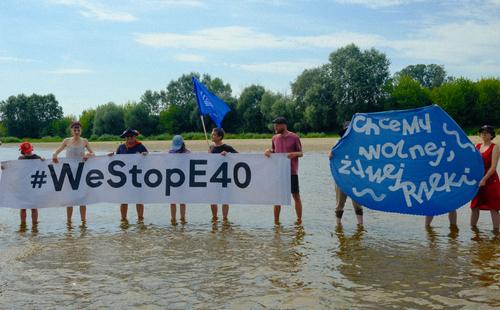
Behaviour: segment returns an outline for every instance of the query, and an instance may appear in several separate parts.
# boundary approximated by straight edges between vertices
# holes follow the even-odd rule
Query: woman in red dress
[[[471,226],[475,229],[479,218],[480,210],[490,210],[493,226],[493,230],[495,234],[499,234],[499,225],[500,219],[499,215],[500,205],[500,181],[496,170],[500,155],[500,148],[492,142],[495,136],[495,131],[493,127],[488,125],[484,125],[479,130],[480,136],[483,142],[476,145],[476,147],[481,154],[485,168],[485,175],[481,180],[479,185],[480,187],[478,193],[471,203],[471,207],[472,211],[471,216]]]

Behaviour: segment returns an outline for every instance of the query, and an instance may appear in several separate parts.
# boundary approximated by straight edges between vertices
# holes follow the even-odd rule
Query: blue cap
[[[175,135],[172,140],[171,149],[173,151],[177,151],[181,149],[184,142],[183,137],[179,135]]]

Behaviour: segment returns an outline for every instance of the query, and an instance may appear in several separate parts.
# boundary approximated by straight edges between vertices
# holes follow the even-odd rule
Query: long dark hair
[[[174,152],[176,153],[184,153],[188,150],[187,149],[184,142],[183,141],[181,148],[178,150]]]

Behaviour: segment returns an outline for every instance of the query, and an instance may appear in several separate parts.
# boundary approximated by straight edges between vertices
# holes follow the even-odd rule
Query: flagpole
[[[203,128],[206,140],[208,148],[210,149],[210,145],[208,139],[208,137],[204,121],[203,115],[200,115],[200,116],[202,123]]]

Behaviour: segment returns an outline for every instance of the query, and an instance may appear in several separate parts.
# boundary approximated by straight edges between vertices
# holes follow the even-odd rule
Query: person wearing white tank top
[[[53,153],[52,161],[57,164],[58,162],[58,155],[66,148],[66,158],[78,159],[86,161],[90,157],[95,155],[90,146],[87,140],[81,137],[81,124],[77,121],[72,123],[70,127],[71,129],[72,137],[64,139],[62,143],[58,149]],[[80,213],[82,224],[85,227],[86,219],[86,206],[81,204],[80,209]],[[67,206],[67,221],[68,227],[71,226],[73,209],[73,206]],[[85,150],[89,151],[86,155]]]

